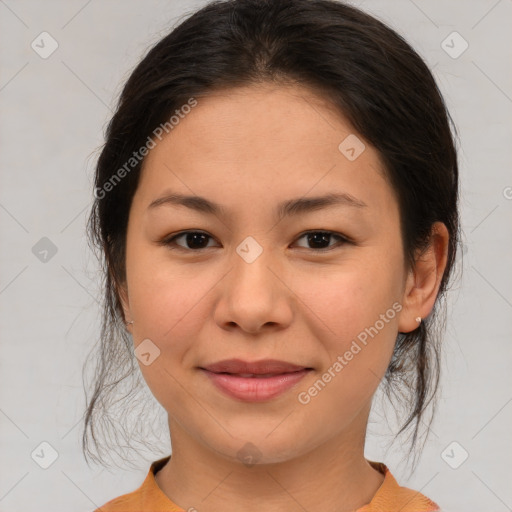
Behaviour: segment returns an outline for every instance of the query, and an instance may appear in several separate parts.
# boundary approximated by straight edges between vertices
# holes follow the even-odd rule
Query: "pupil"
[[[318,243],[322,244],[322,242],[327,242],[327,246],[328,245],[328,241],[330,234],[326,233],[318,234],[314,233],[316,234],[312,234],[308,235],[308,239],[309,243],[312,243],[314,249],[319,247],[315,247],[315,244]]]
[[[205,240],[206,242],[206,235],[199,233],[191,233],[187,234],[187,242],[190,246],[194,246],[197,241],[198,238],[202,237],[204,242]],[[201,244],[199,241],[198,245],[202,248],[202,247],[207,245],[207,241],[205,244]]]

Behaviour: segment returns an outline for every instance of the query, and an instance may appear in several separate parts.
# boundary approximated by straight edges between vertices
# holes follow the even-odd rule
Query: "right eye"
[[[213,239],[211,236],[204,232],[198,231],[194,231],[188,230],[165,238],[158,243],[165,246],[172,250],[192,251],[197,252],[202,249],[208,248],[205,244],[205,240],[209,238]],[[185,247],[175,242],[180,239],[184,239]],[[189,247],[185,246],[189,245]]]

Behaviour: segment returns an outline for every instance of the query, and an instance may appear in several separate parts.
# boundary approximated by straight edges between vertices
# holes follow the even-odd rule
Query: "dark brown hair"
[[[434,78],[423,60],[400,35],[380,21],[356,8],[334,0],[226,0],[210,2],[188,17],[150,49],[128,78],[106,132],[106,140],[97,163],[95,179],[95,199],[87,226],[91,244],[98,252],[104,274],[104,306],[102,327],[94,378],[94,391],[87,403],[82,441],[83,453],[97,460],[88,447],[89,430],[97,450],[99,446],[95,433],[99,425],[108,433],[110,423],[116,430],[120,425],[118,419],[129,407],[114,408],[113,394],[129,377],[141,382],[138,365],[134,363],[133,343],[125,328],[122,308],[117,291],[125,281],[125,246],[127,222],[132,199],[138,184],[141,162],[134,165],[113,184],[112,178],[146,142],[158,126],[168,121],[169,116],[192,98],[200,98],[215,90],[266,82],[277,84],[297,84],[311,89],[325,99],[352,124],[357,133],[377,150],[399,203],[405,263],[412,267],[417,253],[429,245],[432,224],[438,221],[445,223],[450,235],[447,264],[433,311],[414,331],[398,335],[393,356],[382,384],[387,395],[405,415],[398,435],[412,429],[411,451],[415,444],[428,406],[432,405],[431,423],[433,418],[440,375],[440,344],[444,325],[439,324],[440,302],[444,297],[459,243],[458,182],[457,154],[451,127],[456,130]],[[127,386],[129,395],[135,386]],[[116,434],[116,448],[121,446]]]

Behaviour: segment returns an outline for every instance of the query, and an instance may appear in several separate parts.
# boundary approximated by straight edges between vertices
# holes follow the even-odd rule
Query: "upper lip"
[[[304,366],[294,364],[279,360],[269,359],[251,362],[238,359],[231,359],[221,361],[202,367],[204,369],[214,373],[247,374],[281,374],[299,371],[308,368]]]

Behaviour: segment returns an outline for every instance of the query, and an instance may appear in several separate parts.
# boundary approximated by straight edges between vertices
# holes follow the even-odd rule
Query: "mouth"
[[[221,373],[234,374],[242,376],[262,376],[275,375],[300,371],[307,367],[284,361],[269,359],[251,362],[238,359],[229,359],[210,364],[201,368],[214,373]]]
[[[267,401],[280,395],[289,390],[301,381],[313,368],[276,360],[266,360],[255,362],[249,362],[237,359],[223,361],[199,368],[219,390],[229,397],[246,402],[260,402]]]

